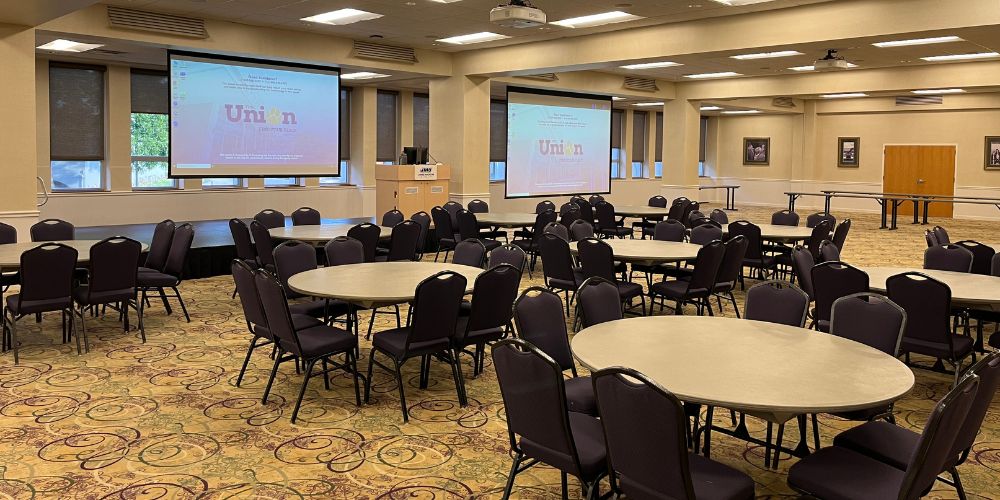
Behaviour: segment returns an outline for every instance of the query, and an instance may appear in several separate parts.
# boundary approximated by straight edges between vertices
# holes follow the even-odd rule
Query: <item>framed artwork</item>
[[[860,148],[860,137],[840,137],[838,140],[838,167],[855,168],[859,168]]]
[[[770,138],[744,138],[744,156],[743,165],[769,165],[770,151]]]
[[[985,170],[1000,170],[1000,137],[994,136],[985,138]]]

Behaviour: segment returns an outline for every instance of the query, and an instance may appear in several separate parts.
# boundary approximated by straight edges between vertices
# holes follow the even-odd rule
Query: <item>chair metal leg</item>
[[[187,322],[190,323],[191,321],[183,299],[177,287],[175,285],[172,289],[176,295],[176,297],[180,305]]]
[[[323,372],[324,384],[325,390],[330,390],[329,374],[327,373],[328,369],[328,364],[326,358],[321,358],[321,365]]]
[[[359,385],[359,375],[357,367],[357,360],[355,351],[352,350],[346,353],[348,363],[351,368],[354,382],[354,387],[356,398],[356,405],[360,407],[362,403]]]
[[[464,407],[468,405],[465,389],[464,380],[461,372],[461,368],[458,362],[458,349],[453,349],[450,362],[452,368],[454,381],[455,381],[457,394],[459,399],[460,406]]]
[[[956,489],[959,499],[960,500],[967,500],[967,497],[957,469],[955,466],[949,472],[952,477],[955,489]]]
[[[367,383],[365,387],[365,393],[364,402],[367,404],[370,400],[370,395],[371,387],[373,383],[373,371],[374,367],[375,349],[371,349],[369,359],[367,374]]]
[[[159,293],[162,302],[164,306],[165,310],[168,315],[172,315],[172,309],[166,296],[164,289],[162,287],[157,289]]]
[[[306,365],[303,381],[295,404],[291,418],[291,423],[295,423],[308,383],[317,360],[311,358]]]
[[[19,343],[17,337],[17,318],[11,312],[10,325],[10,341],[13,352],[14,361],[15,365],[19,364]]]
[[[765,468],[769,469],[771,466],[771,445],[773,429],[773,424],[769,421],[766,428],[765,447],[764,453],[765,463]]]
[[[261,337],[255,336],[251,342],[248,350],[243,364],[235,384],[239,388],[250,360],[254,349],[257,347],[257,342]]]
[[[780,457],[784,428],[784,423],[778,425],[774,454],[773,467],[776,471],[778,469],[778,465]]]
[[[812,414],[811,418],[812,422],[814,443],[815,450],[819,451],[820,447],[820,432],[819,427],[818,418],[816,414]]]
[[[277,370],[284,352],[279,345],[277,354],[267,383],[261,400],[262,404],[267,404],[267,398],[271,389],[274,379],[275,379]]]
[[[510,498],[511,493],[514,483],[515,478],[521,463],[524,458],[523,454],[517,453],[515,456],[503,493],[502,499],[506,500]]]
[[[568,499],[568,476],[566,472],[561,472],[561,498]]]
[[[398,387],[399,394],[404,423],[408,423],[408,410],[405,399],[405,394],[401,370],[401,364],[395,359],[393,359],[395,376]]]

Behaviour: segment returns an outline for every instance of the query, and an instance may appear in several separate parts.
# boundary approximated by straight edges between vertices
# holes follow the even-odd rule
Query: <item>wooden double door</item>
[[[954,196],[956,157],[956,146],[893,145],[884,147],[883,191],[887,193],[918,194],[949,196]],[[931,203],[929,215],[933,217],[952,217],[954,208],[953,203]],[[913,203],[905,202],[899,208],[899,215],[913,215]]]

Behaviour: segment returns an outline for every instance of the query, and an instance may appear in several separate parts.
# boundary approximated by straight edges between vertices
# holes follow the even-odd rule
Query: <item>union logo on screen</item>
[[[229,122],[260,123],[266,123],[270,125],[297,125],[297,120],[294,112],[286,112],[274,107],[265,112],[265,106],[260,106],[256,110],[244,105],[225,104],[226,115]]]
[[[570,142],[566,142],[562,140],[539,140],[538,143],[539,152],[541,155],[552,156],[558,155],[563,156],[580,156],[584,154],[582,145]]]

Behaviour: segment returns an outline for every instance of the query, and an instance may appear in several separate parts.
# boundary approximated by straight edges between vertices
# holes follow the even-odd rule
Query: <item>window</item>
[[[624,170],[621,165],[622,159],[622,144],[623,128],[622,126],[624,111],[620,110],[612,110],[612,127],[611,150],[611,162],[610,166],[612,179],[621,179],[625,177]]]
[[[704,165],[706,160],[707,144],[708,117],[702,117],[700,121],[700,130],[699,153],[699,160],[698,175],[701,177],[705,177],[705,172]]]
[[[53,190],[97,190],[105,187],[103,163],[105,152],[104,130],[105,96],[105,67],[51,63],[49,69],[50,137],[50,153],[51,185]]]
[[[663,136],[664,132],[663,125],[663,112],[656,112],[655,123],[656,127],[654,166],[654,176],[657,178],[662,178],[662,164],[663,142]]]
[[[349,168],[351,136],[350,131],[351,95],[351,88],[342,88],[340,92],[340,123],[339,127],[340,139],[340,176],[320,177],[319,180],[320,185],[345,184],[349,183]]]
[[[631,161],[632,170],[631,177],[639,179],[648,177],[648,171],[645,167],[647,135],[647,113],[643,111],[633,111],[633,118],[632,155]]]
[[[177,186],[176,181],[168,177],[168,162],[169,146],[167,73],[136,70],[132,70],[131,77],[131,153],[132,189],[154,189],[173,188]]]
[[[240,178],[202,178],[202,184],[203,188],[233,188],[242,187],[242,182]]]
[[[380,90],[377,94],[376,145],[376,163],[394,165],[397,161],[400,150],[397,143],[398,99],[398,93]]]
[[[340,176],[334,177],[320,177],[319,180],[320,185],[332,185],[345,184],[349,183],[349,160],[340,160]]]
[[[298,185],[298,181],[296,177],[265,177],[264,180],[264,187],[285,187],[294,186]]]
[[[504,181],[506,172],[507,146],[507,105],[506,101],[500,100],[492,100],[490,104],[490,134],[489,155],[490,181]]]
[[[413,145],[419,147],[428,147],[429,143],[429,96],[426,94],[414,94],[413,99]]]

